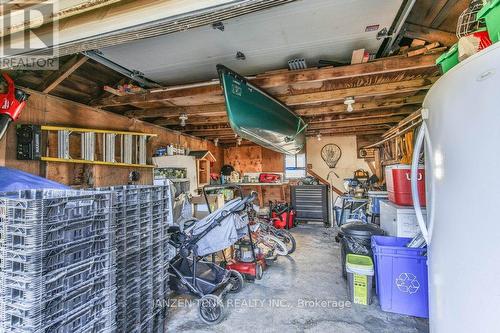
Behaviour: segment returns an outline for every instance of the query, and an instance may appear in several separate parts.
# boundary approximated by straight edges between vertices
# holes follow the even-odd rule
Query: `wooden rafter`
[[[186,122],[191,125],[214,124],[225,124],[228,122],[228,118],[225,116],[220,116],[208,117],[204,116],[202,117],[196,116],[198,117],[189,117]],[[177,116],[172,118],[165,118],[153,121],[154,124],[162,126],[177,126],[180,122]]]
[[[310,137],[315,136],[319,133],[325,136],[331,136],[354,135],[380,135],[388,130],[391,126],[387,124],[381,124],[383,125],[378,125],[355,127],[344,127],[340,128],[311,131],[307,132],[306,135]],[[214,131],[196,134],[196,136],[206,138],[210,140],[213,139],[218,138],[223,141],[235,142],[235,137],[234,133],[230,130],[225,130],[223,131]]]
[[[360,118],[356,119],[340,120],[323,123],[312,124],[308,126],[307,131],[314,131],[330,129],[345,128],[354,127],[358,128],[364,126],[374,125],[395,124],[405,118],[404,114],[395,116],[389,116],[371,119],[366,119]],[[220,124],[216,125],[212,125],[194,126],[190,125],[186,126],[184,131],[196,136],[203,136],[207,134],[214,133],[218,134],[223,133],[231,134],[233,132],[230,126],[226,124]]]
[[[324,123],[318,123],[309,125],[307,129],[308,131],[312,131],[326,129],[331,129],[347,127],[357,127],[362,126],[373,125],[386,124],[397,123],[403,119],[404,119],[404,116],[393,116],[380,118],[370,119],[347,120],[343,120],[335,121]]]
[[[418,94],[413,96],[398,98],[390,98],[378,100],[373,99],[369,102],[365,102],[355,103],[353,106],[354,109],[353,113],[371,111],[386,108],[397,108],[409,105],[421,105],[425,97],[425,94]],[[302,116],[313,116],[327,114],[346,113],[346,106],[343,102],[338,104],[330,106],[301,108],[295,109],[296,113]]]
[[[345,120],[346,121],[353,120],[378,118],[390,116],[407,115],[415,111],[419,106],[405,106],[407,107],[381,109],[369,111],[352,113],[342,112],[344,113],[333,113],[310,117],[303,117],[308,124],[334,122]],[[225,125],[229,122],[227,116],[204,117],[196,116],[188,118],[187,122],[189,126],[193,126],[215,124],[221,124]],[[162,126],[173,126],[179,130],[183,130],[179,125],[179,119],[176,117],[172,117],[168,118],[163,118],[152,122],[155,124]]]
[[[381,75],[381,76],[396,72],[406,73],[427,68],[436,70],[435,61],[438,55],[425,55],[420,57],[406,58],[391,58],[363,64],[348,66],[323,68],[272,74],[265,74],[249,80],[258,86],[266,89],[297,84],[315,83],[327,81],[338,81],[365,76]],[[224,102],[219,82],[206,82],[195,85],[177,86],[151,90],[143,94],[109,97],[97,102],[97,106],[105,107],[161,102],[174,106],[187,106],[213,104],[220,104]],[[293,93],[300,92],[298,88],[294,86]],[[285,101],[290,97],[284,96]]]
[[[426,41],[430,43],[434,42],[438,42],[443,45],[450,46],[456,43],[458,39],[456,35],[449,32],[420,25],[408,23],[405,28],[404,35],[408,38],[419,39]]]
[[[133,118],[143,119],[146,118],[171,117],[177,117],[181,115],[179,114],[186,113],[189,117],[190,115],[205,116],[220,116],[226,114],[226,109],[224,104],[215,104],[211,105],[198,106],[182,107],[172,107],[158,108],[148,109],[129,111],[124,114],[127,116]]]
[[[286,71],[278,73],[257,75],[251,82],[262,88],[268,88],[299,83],[306,83],[326,81],[334,79],[340,80],[372,75],[382,75],[395,72],[408,71],[435,67],[436,55],[426,55],[415,59],[409,58],[385,58],[375,61],[366,63],[347,66],[335,67],[328,67],[317,69],[309,69],[297,71]]]
[[[71,57],[68,61],[61,65],[60,69],[53,73],[42,83],[38,89],[44,93],[49,93],[53,90],[62,82],[87,61],[89,59],[85,56],[80,55],[76,55]]]
[[[429,89],[435,81],[437,81],[438,77],[430,77],[432,78],[410,80],[406,81],[387,83],[376,85],[352,88],[339,89],[334,91],[318,92],[288,96],[280,99],[287,105],[304,105],[327,102],[342,101],[347,97],[363,97],[388,96],[400,93],[412,92],[416,92]]]
[[[370,119],[381,118],[391,116],[395,116],[408,115],[415,111],[419,107],[402,107],[404,108],[392,109],[380,109],[380,110],[363,113],[348,113],[327,115],[305,118],[307,123],[310,125],[318,123],[326,123],[342,121],[354,121],[362,119]]]

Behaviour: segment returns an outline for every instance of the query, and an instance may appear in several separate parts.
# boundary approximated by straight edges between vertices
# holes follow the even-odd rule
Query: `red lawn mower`
[[[5,134],[10,123],[17,120],[21,112],[26,105],[26,102],[29,97],[29,95],[23,91],[15,88],[14,82],[10,76],[6,73],[2,73],[3,80],[7,86],[6,91],[0,93],[0,141]]]

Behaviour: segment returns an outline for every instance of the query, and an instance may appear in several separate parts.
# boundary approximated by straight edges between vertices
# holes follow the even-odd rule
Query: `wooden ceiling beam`
[[[371,125],[379,125],[392,124],[397,123],[403,119],[404,119],[404,116],[390,116],[392,117],[387,117],[371,119],[366,119],[346,120],[333,122],[312,124],[308,126],[307,131],[313,131],[323,129],[333,129],[341,127],[357,127]]]
[[[340,127],[332,129],[331,128],[312,130],[306,131],[306,136],[315,136],[319,133],[326,136],[331,135],[368,135],[372,134],[381,135],[387,131],[391,126],[383,124],[381,125],[376,125],[348,127]],[[234,133],[230,130],[223,131],[201,132],[197,134],[198,137],[202,137],[211,140],[219,138],[220,142],[229,141],[236,141]]]
[[[345,112],[331,115],[326,115],[310,117],[304,117],[307,124],[332,122],[367,119],[379,118],[383,117],[403,115],[408,115],[417,110],[421,106],[408,106],[408,107],[384,109],[376,110],[378,111],[350,113]],[[193,117],[188,119],[187,122],[188,126],[197,126],[217,124],[222,125],[228,125],[228,118],[225,116],[220,116],[218,117]],[[162,126],[178,126],[179,122],[179,118],[166,118],[162,119],[158,119],[152,123]],[[179,126],[178,130],[183,130]]]
[[[228,120],[227,116],[216,116],[212,117],[188,117],[188,120],[185,122],[190,125],[216,124],[227,124]],[[154,124],[162,126],[172,126],[179,125],[180,121],[177,117],[172,118],[166,118],[160,119],[153,121]]]
[[[388,125],[387,129],[392,126],[389,124],[395,124],[405,118],[404,114],[396,116],[389,116],[372,119],[361,119],[363,118],[348,120],[344,120],[332,121],[325,123],[312,124],[307,127],[307,131],[315,131],[323,129],[331,129],[347,127],[356,127],[372,125]],[[196,136],[205,136],[209,134],[217,135],[226,134],[230,135],[233,131],[229,125],[217,125],[195,126],[189,125],[180,130]]]
[[[353,113],[364,112],[372,110],[377,110],[383,108],[397,108],[408,105],[421,105],[424,99],[426,94],[418,94],[413,96],[401,98],[393,98],[377,100],[373,99],[372,101],[368,102],[356,103],[353,105],[354,109]],[[315,116],[325,114],[346,113],[346,105],[342,102],[341,104],[333,105],[332,106],[303,108],[295,109],[295,111],[298,115],[306,117],[311,116]]]
[[[41,91],[48,94],[58,86],[62,82],[85,63],[89,59],[85,56],[78,55],[71,57],[68,61],[61,65],[60,69],[53,73],[39,86],[37,90]]]
[[[354,103],[353,105],[354,109],[353,114],[360,113],[365,113],[369,111],[376,111],[382,109],[400,108],[406,106],[416,105],[421,106],[426,94],[419,94],[414,96],[399,98],[393,98],[376,100],[374,99],[369,102]],[[299,116],[306,117],[311,117],[330,114],[346,113],[346,106],[343,102],[338,104],[329,106],[323,106],[295,109],[295,111]]]
[[[148,118],[171,117],[177,117],[181,115],[179,114],[185,113],[189,116],[193,115],[200,116],[221,116],[226,115],[226,111],[225,104],[221,103],[222,104],[216,104],[199,106],[179,107],[172,107],[160,108],[137,110],[129,111],[125,112],[126,116],[133,118],[143,119]]]
[[[323,137],[334,136],[338,136],[359,135],[375,135],[379,136],[383,134],[386,130],[387,129],[379,128],[381,129],[373,128],[368,128],[366,129],[358,129],[351,131],[322,131],[321,134]],[[306,137],[313,137],[317,136],[317,133],[310,133],[306,135],[308,136]]]
[[[222,89],[218,83],[208,82],[210,83],[201,83],[198,85],[192,85],[169,87],[162,89],[157,88],[149,90],[145,93],[135,94],[131,94],[123,96],[112,96],[99,101],[95,102],[95,106],[114,106],[139,103],[163,102],[168,101],[172,106],[176,106],[175,101],[192,98],[195,96],[200,99],[212,99],[219,96],[222,100],[218,102],[223,103]]]
[[[408,71],[427,68],[436,68],[435,61],[438,55],[425,55],[418,57],[389,58],[362,64],[338,67],[317,68],[298,71],[288,71],[272,74],[263,74],[248,80],[258,86],[265,89],[300,83],[306,83],[353,78],[372,75],[383,75],[388,73]],[[171,106],[217,104],[225,102],[218,81],[211,81],[195,84],[163,88],[161,89],[152,89],[145,93],[120,96],[113,96],[105,98],[93,104],[95,106],[115,106],[141,103],[168,102]]]
[[[262,88],[269,88],[298,83],[304,83],[324,81],[335,79],[345,79],[371,75],[381,75],[394,72],[405,71],[436,67],[435,62],[439,55],[424,55],[417,57],[403,57],[385,58],[367,63],[335,67],[330,67],[317,68],[293,71],[287,71],[276,73],[264,73],[255,77],[251,82]]]
[[[339,89],[331,91],[326,91],[282,97],[281,101],[290,106],[303,105],[307,105],[327,102],[342,101],[347,97],[352,97],[356,98],[380,96],[389,96],[394,94],[415,92],[430,89],[433,83],[437,81],[438,77],[431,77],[424,79],[419,79],[368,86],[352,88]]]
[[[417,110],[420,107],[414,106],[416,107],[406,107],[395,109],[385,109],[363,113],[348,113],[329,115],[318,116],[309,118],[305,118],[306,123],[310,125],[320,123],[326,123],[344,121],[353,121],[367,119],[373,119],[394,116],[406,116]]]

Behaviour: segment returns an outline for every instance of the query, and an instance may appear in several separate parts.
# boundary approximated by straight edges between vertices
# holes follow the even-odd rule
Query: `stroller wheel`
[[[257,263],[256,266],[255,271],[256,269],[256,274],[255,279],[257,280],[261,280],[263,276],[263,268],[261,264],[259,263]]]
[[[244,281],[243,277],[239,272],[234,270],[230,270],[231,277],[230,275],[229,282],[233,284],[232,285],[231,289],[228,291],[231,293],[237,293],[241,291],[243,287]]]
[[[221,298],[217,296],[212,294],[204,295],[200,300],[199,309],[199,313],[201,320],[205,323],[210,325],[214,325],[219,323],[223,320],[225,312],[224,306]]]

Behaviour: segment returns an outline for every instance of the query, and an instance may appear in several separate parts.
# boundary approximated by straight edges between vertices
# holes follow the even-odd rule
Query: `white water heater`
[[[414,204],[424,236],[428,242],[430,333],[500,332],[500,218],[499,214],[500,198],[500,42],[464,61],[448,72],[431,88],[424,102],[422,111],[424,122],[419,132],[415,149],[424,144],[426,162],[427,226],[421,218],[419,203]],[[418,160],[414,155],[413,174],[415,179]],[[414,202],[419,198],[413,193]],[[414,192],[417,184],[412,184]]]

